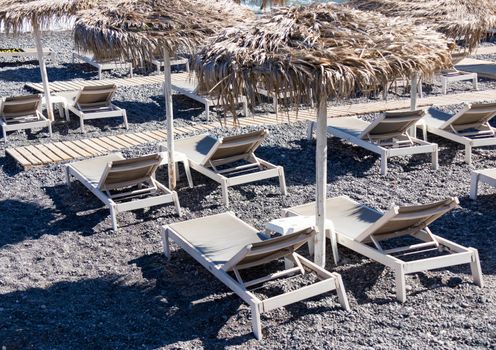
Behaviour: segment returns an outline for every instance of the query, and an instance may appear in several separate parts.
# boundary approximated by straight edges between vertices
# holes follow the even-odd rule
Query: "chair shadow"
[[[41,76],[38,67],[26,68],[28,67],[18,67],[14,69],[2,71],[0,77],[0,81],[17,82],[24,83],[28,82],[35,83],[41,83]],[[75,69],[68,69],[64,67],[59,67],[47,66],[47,74],[49,78],[49,81],[64,81],[79,78],[86,80],[90,79],[93,77],[86,72]]]
[[[161,258],[154,256],[148,256],[129,262],[137,265],[144,271],[147,281],[143,283],[132,283],[121,276],[114,275],[72,282],[66,281],[56,283],[47,288],[34,288],[2,294],[0,300],[2,307],[0,314],[9,319],[0,332],[0,340],[7,349],[44,348],[80,349],[127,348],[153,349],[180,342],[198,339],[210,350],[230,345],[240,345],[253,338],[251,332],[243,335],[227,339],[218,338],[218,334],[225,322],[223,318],[227,315],[236,314],[240,301],[230,297],[195,303],[191,299],[201,299],[210,295],[212,291],[203,292],[206,285],[209,290],[218,286],[205,282],[212,280],[204,276],[199,276],[197,284],[202,284],[202,289],[191,288],[191,281],[181,267],[168,264]],[[187,288],[193,292],[190,296],[181,294]]]

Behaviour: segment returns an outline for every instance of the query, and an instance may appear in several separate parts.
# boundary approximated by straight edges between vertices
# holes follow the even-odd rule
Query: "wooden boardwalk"
[[[6,149],[6,154],[12,157],[25,169],[43,165],[102,155],[148,143],[156,143],[166,140],[167,134],[165,130],[129,133],[70,141],[49,142],[26,146]],[[367,103],[338,106],[328,106],[328,117],[335,117],[375,113],[391,110],[410,108],[410,100],[397,100],[395,101],[382,101]],[[277,116],[272,113],[257,114],[253,116],[239,119],[239,126],[243,127],[271,125],[286,123],[294,123],[299,121],[314,120],[316,114],[313,109],[302,109],[298,111],[282,112]],[[419,100],[419,107],[424,107],[432,105],[442,106],[469,102],[496,100],[496,90],[488,90],[428,97]],[[175,128],[175,133],[179,135],[206,132],[211,129],[218,128],[218,122],[212,122],[208,124],[199,124]],[[232,119],[227,118],[227,126],[234,127]]]

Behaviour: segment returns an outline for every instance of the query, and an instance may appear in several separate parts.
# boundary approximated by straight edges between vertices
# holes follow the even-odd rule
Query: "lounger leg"
[[[473,86],[474,90],[478,90],[478,77],[476,77],[478,76],[474,77],[473,82]]]
[[[387,175],[387,171],[388,163],[387,154],[382,154],[381,157],[381,175]]]
[[[439,154],[438,146],[436,145],[433,152],[432,153],[432,169],[434,170],[438,170],[439,168],[438,154]]]
[[[110,207],[110,211],[112,223],[113,230],[116,231],[117,231],[118,227],[116,214],[116,210],[114,206],[112,204]]]
[[[98,80],[101,80],[102,78],[102,71],[101,67],[98,67]]]
[[[66,180],[66,184],[69,188],[71,185],[71,178],[70,171],[68,166],[65,167]]]
[[[447,94],[448,82],[447,78],[443,77],[442,78],[442,94],[445,95]]]
[[[257,303],[250,306],[251,310],[252,320],[252,329],[256,338],[259,340],[261,340],[263,336],[262,333],[261,325],[260,312],[258,305],[260,305]]]
[[[339,302],[342,308],[349,312],[350,308],[348,300],[342,279],[340,274],[336,273],[333,273],[336,286],[336,290]]]
[[[248,98],[244,97],[242,98],[243,112],[244,116],[247,117],[249,116],[248,106],[247,99]]]
[[[287,195],[287,189],[285,179],[284,168],[282,167],[278,167],[279,177],[279,181],[281,193],[283,195]]]
[[[477,198],[478,193],[479,177],[479,173],[475,172],[472,172],[471,176],[471,180],[470,195],[469,195],[472,200],[476,200]]]
[[[223,203],[226,207],[229,207],[228,190],[228,186],[226,181],[222,181],[221,186],[222,191]]]
[[[209,114],[210,110],[210,105],[207,101],[205,104],[205,110],[207,121],[208,123],[210,120]]]
[[[427,129],[426,125],[422,125],[423,138],[425,142],[426,141],[427,143],[428,139],[427,141],[428,138],[427,133]]]
[[[399,265],[395,272],[396,288],[396,294],[397,300],[403,303],[406,301],[406,287],[405,274],[402,265]]]
[[[2,126],[3,139],[5,144],[7,144],[7,133],[4,126],[3,128]]]
[[[124,110],[122,110],[123,114],[123,119],[126,131],[127,130],[129,129],[129,128],[127,116],[127,112]]]
[[[473,280],[474,283],[480,287],[484,287],[482,273],[480,262],[480,261],[477,249],[471,248],[469,248],[471,251],[473,255],[472,261],[470,264],[471,271]]]
[[[473,164],[472,163],[472,149],[471,145],[465,145],[465,162],[469,165]]]
[[[334,264],[337,265],[339,260],[339,255],[337,241],[336,233],[334,229],[329,229],[331,230],[327,230],[326,235],[330,237],[332,251]]]
[[[133,78],[133,68],[131,65],[130,70],[130,77]]]
[[[52,122],[50,121],[48,125],[48,130],[50,138],[53,136],[52,129]]]
[[[312,139],[313,141],[313,131],[315,124],[314,122],[310,121],[308,121],[307,124],[307,140],[311,141]]]
[[[190,67],[189,62],[190,61],[186,62],[185,67],[186,65],[185,69],[186,67],[186,72],[190,73],[188,72],[190,72]]]
[[[180,204],[177,193],[176,191],[172,191],[173,202],[174,202],[177,213],[180,218],[182,216],[182,212],[181,209]]]
[[[86,132],[85,129],[84,124],[84,120],[83,116],[80,116],[80,128],[82,133],[84,134]]]
[[[169,259],[171,258],[170,249],[170,244],[169,240],[168,229],[167,228],[163,228],[162,231],[162,235],[163,251],[164,255]]]
[[[68,121],[70,120],[69,111],[68,107],[66,103],[64,103],[65,118],[67,122]]]
[[[184,169],[187,177],[189,188],[193,188],[193,182],[191,172],[189,165],[189,161],[188,160],[184,160],[183,163]]]

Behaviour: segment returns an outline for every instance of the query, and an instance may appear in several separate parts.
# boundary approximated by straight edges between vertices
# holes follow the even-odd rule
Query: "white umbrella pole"
[[[327,184],[327,98],[325,94],[321,94],[318,106],[316,136],[316,220],[316,225],[318,232],[314,240],[314,259],[315,263],[323,267],[325,266],[326,255],[325,254],[325,238],[326,208]]]
[[[51,121],[54,121],[53,106],[51,102],[51,98],[49,85],[46,67],[45,58],[43,54],[43,48],[41,40],[41,34],[38,22],[34,19],[32,23],[35,42],[40,69],[42,81],[44,89],[46,105],[48,117]]]
[[[412,111],[417,109],[417,99],[418,87],[419,77],[418,73],[414,73],[411,77],[411,89],[410,93],[411,97],[411,101],[410,108]],[[409,130],[408,132],[412,137],[416,137],[416,127],[414,124]]]
[[[171,85],[171,69],[170,54],[168,49],[164,47],[163,51],[164,67],[164,92],[166,112],[167,128],[167,137],[168,159],[168,166],[169,188],[172,190],[174,190],[176,186],[176,171],[174,157],[174,137],[173,114],[172,94]]]
[[[417,100],[418,80],[419,76],[417,73],[413,73],[411,77],[411,92],[410,90],[411,98],[411,102],[410,109],[412,110],[416,110],[417,108]]]

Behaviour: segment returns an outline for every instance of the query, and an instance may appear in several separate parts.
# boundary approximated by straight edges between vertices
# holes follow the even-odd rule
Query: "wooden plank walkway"
[[[12,157],[25,169],[43,165],[102,155],[112,152],[130,148],[147,143],[156,143],[166,140],[167,134],[165,130],[157,130],[143,132],[119,134],[115,135],[69,141],[46,143],[6,149],[6,154]],[[253,116],[238,119],[239,126],[248,127],[292,123],[315,119],[316,113],[314,109],[301,109],[298,111],[282,112],[277,116],[272,113],[257,114]],[[392,110],[409,108],[410,100],[397,100],[395,101],[385,101],[337,106],[328,106],[328,117],[335,117],[374,113]],[[464,102],[471,102],[496,100],[496,90],[485,90],[456,94],[427,97],[419,100],[419,107],[434,105],[439,106],[457,104]],[[219,126],[216,122],[201,124],[179,127],[174,130],[177,135],[205,132]],[[233,127],[232,118],[227,118],[227,126]]]
[[[477,73],[478,77],[496,80],[496,62],[493,61],[481,60],[470,58],[465,58],[456,65],[456,68],[461,71],[464,71],[473,73]]]
[[[114,84],[118,86],[136,86],[152,84],[161,84],[164,80],[163,75],[155,75],[151,76],[142,76],[130,78],[109,79],[97,80],[83,80],[61,81],[50,82],[50,88],[52,92],[72,91],[81,89],[82,87],[87,86],[101,85]],[[39,92],[44,92],[43,85],[40,83],[29,83],[24,86]],[[186,71],[181,73],[172,73],[172,80],[186,79],[190,75]]]

